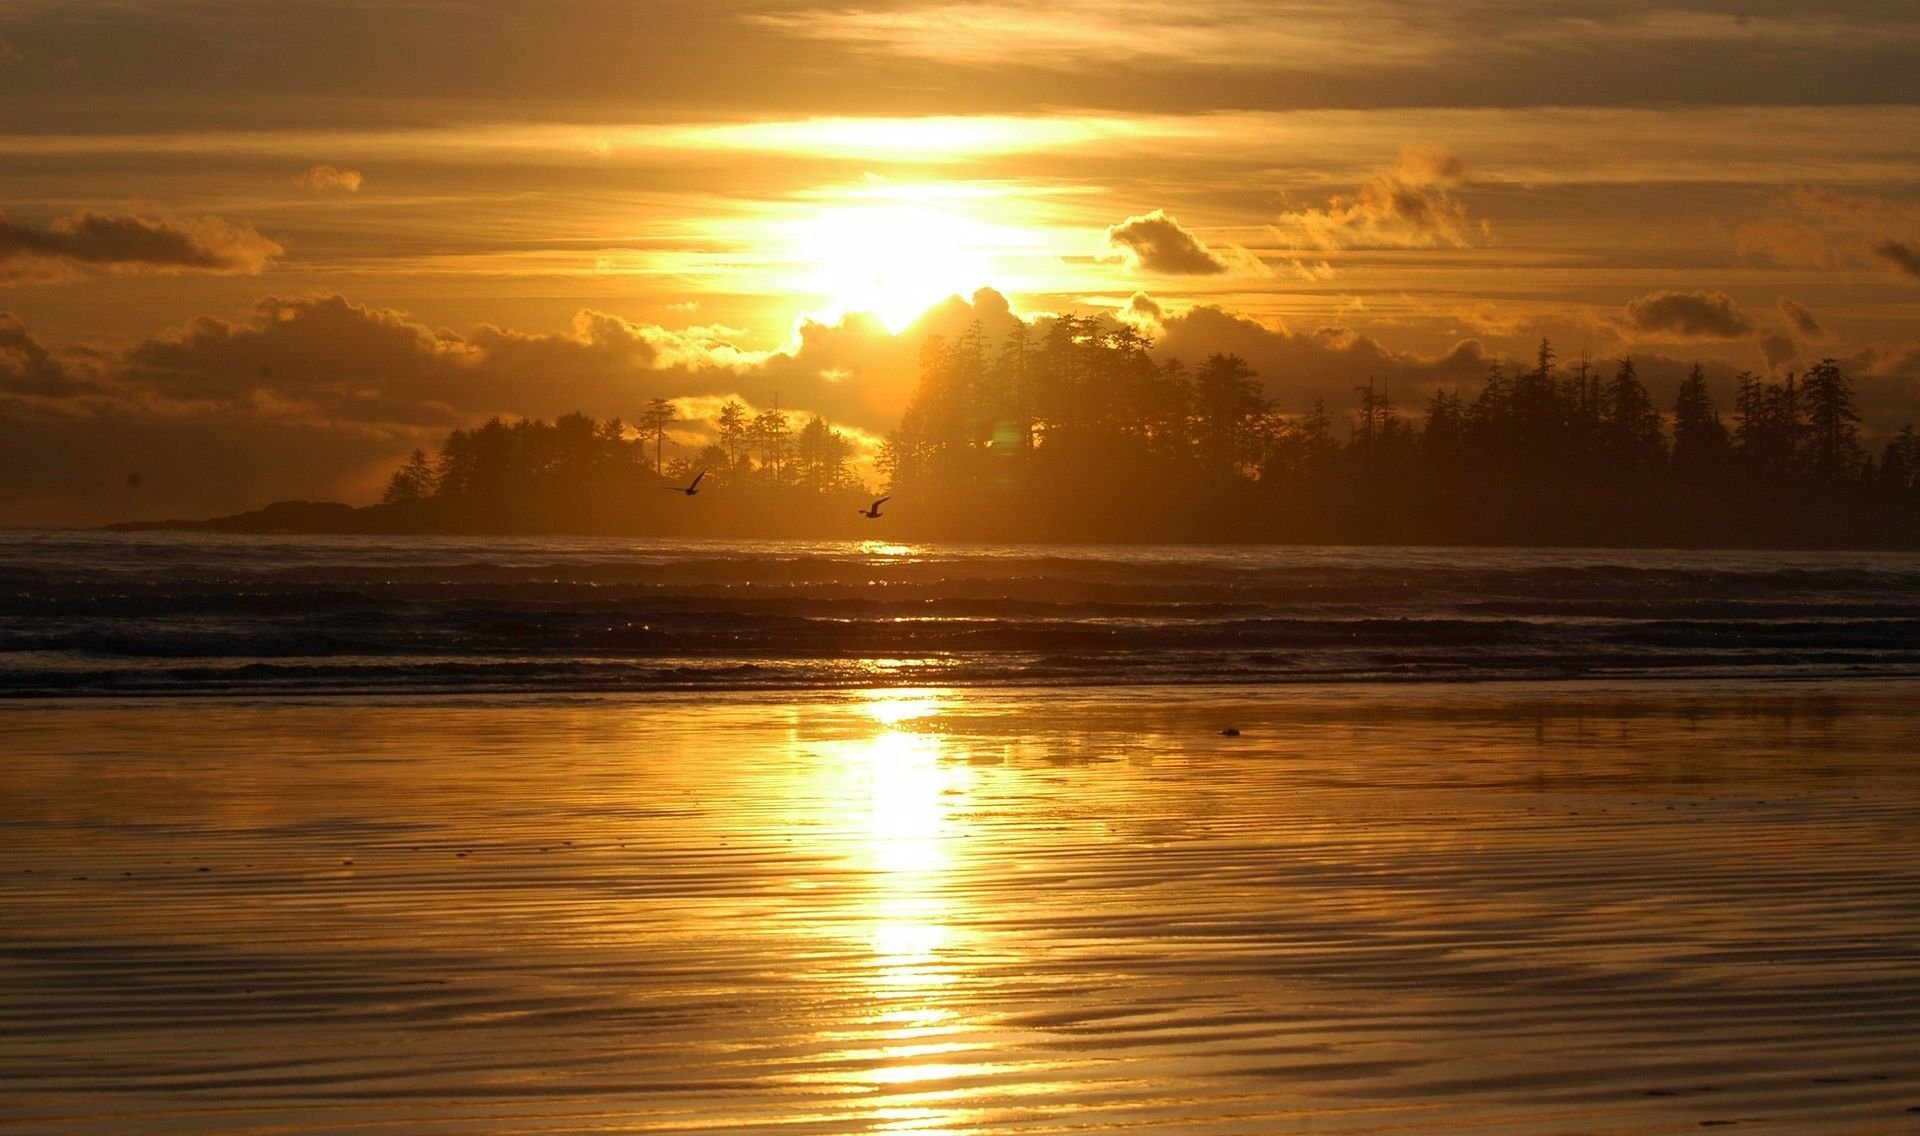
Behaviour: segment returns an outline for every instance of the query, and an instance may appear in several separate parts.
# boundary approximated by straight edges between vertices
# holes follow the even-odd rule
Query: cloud
[[[296,182],[314,190],[342,190],[348,192],[358,192],[364,181],[363,174],[359,170],[326,164],[315,164],[296,177]]]
[[[1335,324],[1304,333],[1264,324],[1210,304],[1163,317],[1164,333],[1154,350],[1158,356],[1175,356],[1194,364],[1215,353],[1240,355],[1259,374],[1266,391],[1283,414],[1303,411],[1318,397],[1335,411],[1350,404],[1354,382],[1369,375],[1381,380],[1397,402],[1409,406],[1419,400],[1422,391],[1437,384],[1470,384],[1483,376],[1489,365],[1499,360],[1474,339],[1461,340],[1439,355],[1426,356],[1396,350],[1351,328]]]
[[[1769,217],[1740,226],[1735,232],[1736,249],[1743,258],[1754,262],[1788,268],[1831,268],[1836,258],[1829,239],[1817,229],[1795,220],[1777,217]]]
[[[1807,306],[1789,297],[1780,296],[1777,301],[1777,309],[1793,330],[1810,339],[1818,339],[1825,337],[1825,330],[1813,313]]]
[[[1793,339],[1783,335],[1770,335],[1760,340],[1760,348],[1770,371],[1778,370],[1782,366],[1799,358],[1799,350]]]
[[[1278,228],[1320,248],[1465,246],[1469,243],[1462,232],[1468,221],[1466,207],[1450,192],[1465,183],[1464,165],[1458,157],[1440,147],[1415,146],[1403,149],[1397,164],[1370,177],[1351,195],[1334,195],[1325,209],[1289,212],[1281,216]]]
[[[1798,186],[1789,192],[1787,201],[1804,213],[1833,220],[1847,222],[1869,221],[1888,216],[1911,215],[1917,211],[1913,206],[1866,194],[1849,193],[1818,186]]]
[[[1876,243],[1873,247],[1874,253],[1890,264],[1902,275],[1920,279],[1920,247],[1912,243],[1887,239]]]
[[[1741,311],[1733,299],[1722,292],[1684,292],[1662,290],[1629,300],[1625,308],[1624,327],[1634,332],[1681,338],[1735,338],[1752,333],[1755,329],[1753,321]]]
[[[1229,260],[1211,250],[1192,232],[1163,210],[1156,209],[1146,214],[1129,218],[1105,231],[1108,246],[1123,249],[1133,270],[1172,275],[1220,275],[1228,272],[1232,266]]]
[[[65,367],[39,342],[29,333],[22,322],[10,312],[0,312],[0,392],[36,395],[58,395],[72,392],[74,384]]]
[[[1489,303],[1482,302],[1439,308],[1436,313],[1452,318],[1476,334],[1501,337],[1510,337],[1524,334],[1538,326],[1533,317],[1522,311],[1500,309]]]
[[[211,217],[195,220],[152,220],[130,215],[109,215],[85,212],[56,219],[45,230],[14,224],[0,217],[0,267],[10,262],[46,262],[103,267],[111,271],[168,273],[188,271],[258,274],[285,250],[247,225],[236,225]]]
[[[899,336],[871,317],[852,316],[833,324],[805,321],[781,351],[752,351],[736,345],[731,329],[715,326],[674,330],[587,308],[562,330],[540,333],[485,324],[462,332],[424,325],[402,312],[363,305],[337,295],[268,298],[239,320],[203,316],[138,340],[122,351],[94,351],[81,374],[49,352],[13,317],[0,317],[0,486],[0,523],[94,523],[137,516],[216,516],[291,497],[372,500],[397,462],[414,447],[433,450],[449,430],[497,416],[551,418],[573,411],[631,419],[656,396],[693,408],[737,398],[755,408],[777,405],[800,419],[820,414],[869,454],[900,419],[917,380],[919,348],[927,335],[959,336],[977,321],[994,344],[1017,322],[1004,296],[984,288],[969,301],[954,297],[930,310]],[[675,436],[690,447],[713,435],[712,423],[693,419],[676,427]],[[142,473],[140,494],[128,497],[128,472]]]
[[[1163,306],[1144,291],[1136,291],[1130,297],[1126,304],[1115,311],[1114,318],[1148,337],[1159,337],[1163,332],[1166,312]]]

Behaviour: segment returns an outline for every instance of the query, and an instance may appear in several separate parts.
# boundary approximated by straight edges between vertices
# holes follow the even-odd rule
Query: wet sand
[[[1920,1122],[1920,683],[1831,685],[1431,686],[1334,690],[890,691],[833,696],[466,701],[14,703],[0,718],[0,1133],[1172,1132],[1187,1133],[1903,1133]]]

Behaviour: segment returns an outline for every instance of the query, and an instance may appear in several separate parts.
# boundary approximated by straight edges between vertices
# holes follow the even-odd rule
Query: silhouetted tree
[[[1435,389],[1429,397],[1420,438],[1420,451],[1427,462],[1436,468],[1450,470],[1457,467],[1465,438],[1466,412],[1458,391]]]
[[[662,462],[665,430],[677,420],[677,413],[671,401],[662,397],[655,397],[641,416],[641,428],[643,433],[652,437],[654,445],[656,475],[663,472]]]
[[[1258,424],[1268,408],[1255,374],[1240,356],[1215,354],[1194,374],[1192,382],[1196,441],[1200,457],[1208,468],[1237,472],[1252,467],[1260,457]]]
[[[1858,476],[1866,456],[1859,444],[1857,428],[1860,419],[1854,404],[1851,381],[1840,369],[1835,360],[1827,358],[1808,370],[1803,377],[1802,392],[1807,414],[1806,446],[1802,457],[1805,468],[1816,476],[1829,480],[1849,480]]]
[[[1897,492],[1911,492],[1920,487],[1920,439],[1915,436],[1913,425],[1903,427],[1895,437],[1888,442],[1883,452],[1878,473],[1881,484]]]
[[[1714,407],[1702,367],[1695,365],[1679,389],[1674,410],[1674,441],[1671,459],[1672,468],[1677,472],[1692,476],[1708,475],[1719,472],[1725,464],[1729,450],[1729,437]]]
[[[1664,465],[1666,458],[1661,416],[1638,377],[1631,359],[1621,359],[1613,379],[1608,382],[1603,394],[1602,422],[1607,460],[1614,471],[1640,473],[1656,470]]]
[[[749,440],[758,453],[756,476],[769,484],[783,485],[788,483],[791,442],[791,428],[786,414],[778,409],[777,400],[775,406],[754,417],[749,428]]]
[[[721,408],[716,420],[719,436],[719,444],[724,450],[725,455],[724,466],[731,474],[740,471],[745,452],[750,424],[746,407],[736,399],[729,399]]]
[[[848,467],[853,448],[842,434],[830,428],[823,419],[815,415],[805,423],[796,436],[795,453],[797,480],[801,485],[821,493],[847,489],[856,484],[852,472]]]
[[[434,466],[422,450],[416,449],[390,480],[382,499],[388,504],[417,500],[431,496],[434,492],[437,478]]]

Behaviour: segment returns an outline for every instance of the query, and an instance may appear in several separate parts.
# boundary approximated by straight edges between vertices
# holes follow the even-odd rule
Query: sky
[[[1216,351],[1245,356],[1282,412],[1349,407],[1353,385],[1377,376],[1409,408],[1435,385],[1474,388],[1491,363],[1530,359],[1544,335],[1565,362],[1632,357],[1662,402],[1693,363],[1705,365],[1725,410],[1737,371],[1777,375],[1831,355],[1854,377],[1870,436],[1920,419],[1920,10],[1895,0],[1646,2],[1110,0],[619,2],[613,0],[0,0],[0,524],[75,524],[240,511],[285,497],[371,502],[404,454],[490,416],[637,415],[652,397],[675,399],[679,453],[696,453],[725,397],[826,417],[869,447],[899,420],[925,336],[1070,312],[1130,323],[1191,364]]]

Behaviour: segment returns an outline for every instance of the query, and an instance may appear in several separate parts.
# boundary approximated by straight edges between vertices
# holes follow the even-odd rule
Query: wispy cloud
[[[364,183],[364,176],[359,170],[327,164],[314,164],[297,176],[296,181],[308,188],[321,191],[334,190],[357,192]]]
[[[1891,239],[1887,239],[1874,244],[1873,251],[1902,275],[1920,279],[1920,245]]]
[[[1825,336],[1825,330],[1809,307],[1801,302],[1786,296],[1780,296],[1777,301],[1777,308],[1782,317],[1793,330],[1804,337],[1817,339]]]
[[[1279,222],[1282,235],[1296,235],[1319,248],[1461,246],[1468,243],[1463,231],[1467,224],[1467,208],[1452,192],[1465,182],[1464,166],[1455,155],[1438,147],[1408,147],[1394,167],[1372,175],[1354,193],[1334,195],[1325,208],[1285,213]]]

